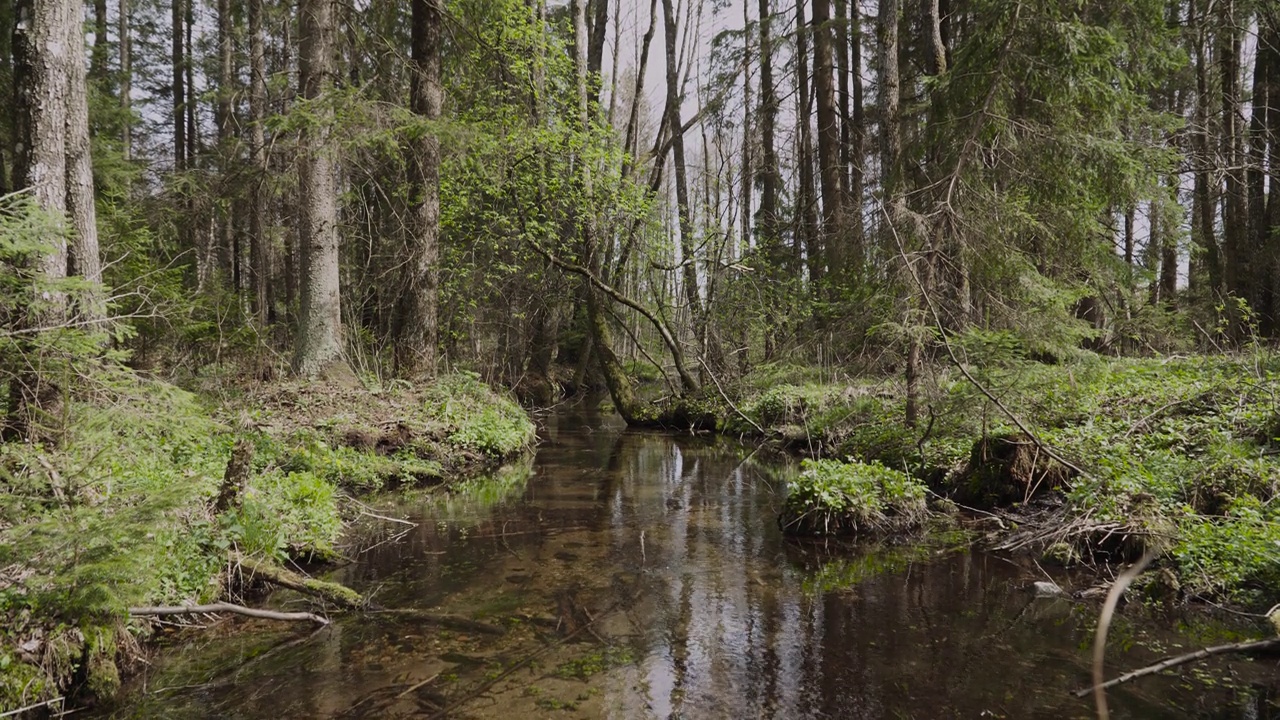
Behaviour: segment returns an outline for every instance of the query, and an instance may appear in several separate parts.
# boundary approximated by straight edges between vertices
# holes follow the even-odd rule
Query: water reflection
[[[754,718],[1090,718],[1092,707],[1067,693],[1087,680],[1092,607],[1059,600],[1036,600],[1024,588],[1041,573],[998,557],[917,547],[837,548],[784,541],[776,526],[782,460],[764,460],[735,444],[623,431],[604,419],[552,418],[523,494],[390,503],[420,523],[391,542],[372,544],[335,577],[376,597],[385,606],[431,608],[510,624],[508,636],[496,638],[384,618],[348,618],[316,637],[229,672],[289,629],[200,640],[162,662],[122,715],[190,717],[411,717]],[[1191,674],[1149,679],[1111,692],[1114,718],[1275,718],[1274,666],[1230,658],[1209,667],[1219,684],[1209,688]],[[1136,667],[1190,642],[1160,629],[1166,622],[1117,625],[1109,668]]]

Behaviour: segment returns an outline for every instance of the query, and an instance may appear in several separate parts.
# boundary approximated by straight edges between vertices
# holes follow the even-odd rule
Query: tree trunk
[[[823,279],[825,266],[822,251],[822,241],[819,236],[817,214],[817,194],[813,172],[811,129],[812,105],[810,95],[810,85],[808,47],[809,31],[805,17],[805,0],[796,0],[796,81],[798,108],[797,113],[799,152],[799,189],[795,216],[798,224],[796,238],[802,243],[811,283],[816,285]]]
[[[641,420],[641,410],[630,380],[623,370],[613,350],[602,291],[588,281],[586,289],[587,322],[592,341],[591,349],[603,375],[616,409],[626,422],[633,424]],[[575,37],[575,67],[576,71],[579,119],[582,131],[587,132],[591,125],[588,86],[588,35],[586,23],[586,0],[571,0]],[[595,217],[589,206],[580,221],[587,269],[598,277],[603,266],[602,257],[596,246]],[[579,160],[582,186],[586,197],[592,197],[594,188],[591,163]]]
[[[399,373],[405,376],[432,376],[436,373],[438,336],[437,323],[440,203],[439,198],[440,145],[438,137],[432,132],[424,132],[413,140],[410,150],[411,191],[416,195],[412,209],[406,282],[396,354]],[[441,0],[412,0],[412,69],[410,104],[412,111],[428,123],[440,118],[442,105],[441,68]]]
[[[303,233],[301,237],[301,299],[293,371],[301,377],[310,378],[336,371],[349,373],[342,356],[336,167],[330,146],[332,111],[318,103],[315,118],[302,132],[303,155],[300,182],[302,199]],[[301,0],[299,8],[299,26],[301,34],[300,75],[302,94],[307,100],[317,100],[327,94],[332,83],[333,65],[333,0]]]
[[[888,213],[885,242],[887,246],[896,250],[902,241],[898,233],[899,217],[906,210],[902,182],[902,143],[900,131],[901,114],[900,107],[899,32],[901,0],[881,0],[878,22],[880,41],[880,65],[881,69],[880,98],[882,133],[882,176],[884,202]],[[923,364],[921,340],[919,332],[909,332],[905,372],[905,422],[908,427],[915,427],[918,417],[919,382]],[[913,331],[917,318],[926,301],[927,286],[916,288],[917,279],[908,279],[909,292],[908,328]],[[912,276],[917,272],[909,267],[903,271]],[[904,257],[902,262],[910,262],[910,258]]]
[[[771,12],[769,0],[758,0],[759,18],[760,94],[759,122],[761,143],[761,154],[758,170],[758,176],[761,195],[757,223],[757,235],[772,269],[779,270],[787,265],[781,242],[781,237],[778,225],[778,195],[781,182],[776,151],[775,128],[778,109],[778,99],[773,76],[773,47],[771,31]]]
[[[234,173],[234,148],[233,107],[235,75],[233,68],[233,39],[234,25],[230,0],[217,0],[218,47],[219,63],[216,103],[216,120],[220,168],[224,177],[231,177]],[[222,200],[222,214],[219,225],[220,239],[219,243],[225,271],[232,280],[232,288],[238,295],[243,289],[241,259],[234,236],[234,214],[233,201],[226,196]]]
[[[76,21],[84,13],[79,0],[16,0],[13,45],[16,96],[15,129],[18,142],[14,176],[15,187],[29,189],[34,203],[60,224],[65,218],[67,194],[67,156],[68,80],[71,62],[83,62],[68,41]],[[16,370],[9,380],[9,419],[2,436],[6,439],[50,437],[60,412],[62,391],[55,382],[40,371],[45,366],[37,343],[27,340],[18,349],[18,356],[5,361]],[[66,299],[59,291],[44,292],[37,286],[13,319],[11,328],[17,332],[61,323],[66,317]],[[46,248],[29,259],[41,285],[66,278],[68,251],[65,233],[49,233]]]
[[[866,122],[865,117],[862,75],[862,28],[858,0],[847,0],[849,4],[852,84],[849,148],[851,166],[849,197],[846,206],[846,222],[859,253],[853,257],[851,269],[856,271],[866,260],[864,210]]]
[[[1241,112],[1239,66],[1241,44],[1235,0],[1223,0],[1219,6],[1220,11],[1218,56],[1221,79],[1222,113],[1221,144],[1221,160],[1225,165],[1226,188],[1223,197],[1223,226],[1224,230],[1225,282],[1227,291],[1241,298],[1249,299],[1245,250],[1248,220],[1243,169],[1242,135],[1238,120]],[[1237,326],[1235,331],[1243,330]]]
[[[106,313],[100,291],[102,275],[94,191],[86,71],[84,59],[83,5],[75,2],[66,40],[70,51],[66,69],[66,94],[67,106],[66,127],[66,207],[74,234],[69,250],[68,273],[84,278],[88,284],[84,292],[79,295],[76,310],[80,320],[94,322],[102,320]]]
[[[268,173],[268,162],[265,136],[266,76],[264,40],[262,32],[263,0],[248,0],[248,27],[250,51],[250,90],[249,95],[250,153],[254,175],[252,186],[248,195],[249,211],[248,224],[253,284],[254,310],[258,323],[264,326],[271,321],[272,298],[270,293],[271,263],[264,223],[267,205],[263,198],[264,182]]]
[[[173,107],[174,149],[174,166],[176,171],[180,172],[186,169],[186,151],[185,70],[183,41],[184,35],[184,0],[171,0],[172,21],[171,28],[171,54],[172,70],[171,95]]]
[[[1210,67],[1208,36],[1209,17],[1207,9],[1188,21],[1196,28],[1196,84],[1197,88],[1195,132],[1193,138],[1196,150],[1193,167],[1195,172],[1194,185],[1193,216],[1199,220],[1193,230],[1193,237],[1203,250],[1210,298],[1224,293],[1222,260],[1215,229],[1215,209],[1220,185],[1213,177],[1213,164],[1210,121],[1209,73]],[[1191,279],[1194,284],[1199,278],[1199,273],[1191,272]],[[1197,11],[1198,2],[1191,2],[1192,13]]]
[[[673,134],[671,144],[678,217],[684,293],[694,331],[705,352],[707,325],[701,299],[695,249],[693,239],[694,232],[690,209],[685,150],[681,117],[676,42],[676,24],[672,0],[662,0],[664,15],[666,62],[666,124]]]
[[[827,260],[828,270],[832,277],[833,286],[841,281],[844,270],[845,245],[848,241],[843,228],[843,195],[841,179],[841,124],[838,120],[835,92],[831,18],[831,0],[813,0],[813,27],[815,58],[814,82],[817,110],[819,167],[822,203],[822,231]]]
[[[109,56],[108,33],[107,0],[93,0],[94,16],[94,45],[92,50],[90,76],[97,83],[105,85],[108,73],[108,60]],[[83,44],[83,33],[78,34],[81,44]]]
[[[119,0],[119,28],[118,33],[120,72],[119,84],[120,104],[125,116],[122,131],[122,156],[127,161],[132,158],[132,104],[131,100],[132,84],[132,47],[129,0]]]

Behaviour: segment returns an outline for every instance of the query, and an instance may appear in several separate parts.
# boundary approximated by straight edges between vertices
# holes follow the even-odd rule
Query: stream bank
[[[921,388],[919,419],[913,428],[905,423],[905,387],[898,377],[853,377],[815,367],[762,365],[735,383],[715,387],[694,398],[665,402],[662,414],[669,424],[751,438],[804,457],[878,464],[905,473],[928,486],[936,507],[967,506],[988,519],[986,548],[1026,552],[1047,562],[1100,569],[1155,553],[1159,560],[1138,585],[1163,602],[1215,601],[1259,612],[1276,603],[1280,578],[1280,470],[1280,359],[1260,351],[1246,354],[1135,359],[1104,358],[1090,353],[1054,365],[1018,360],[969,369],[990,397],[954,369],[937,368]]]
[[[89,391],[74,399],[73,423],[59,446],[0,443],[0,713],[65,698],[37,711],[111,699],[128,673],[136,671],[158,623],[129,616],[129,608],[257,600],[263,593],[254,575],[293,561],[323,565],[341,558],[343,534],[368,511],[358,497],[392,486],[442,486],[489,471],[524,454],[534,443],[534,428],[523,408],[466,374],[449,375],[421,389],[405,385],[378,391],[340,383],[283,383],[244,390],[223,386],[217,400],[121,369],[104,369]]]
[[[1035,595],[1034,583],[1047,577],[1032,561],[970,550],[962,537],[907,545],[788,540],[776,525],[792,461],[721,438],[628,431],[607,417],[548,417],[532,467],[445,497],[409,491],[368,498],[378,513],[412,520],[414,528],[381,526],[330,577],[390,605],[456,614],[508,628],[504,636],[449,630],[386,615],[352,615],[316,632],[294,626],[247,624],[178,638],[129,686],[119,706],[101,717],[266,718],[553,717],[573,718],[768,717],[786,718],[865,717],[1092,717],[1092,704],[1067,692],[1088,684],[1095,603]],[[1111,690],[1112,717],[1179,720],[1274,716],[1280,694],[1273,662],[1227,656]],[[1129,605],[1115,623],[1107,659],[1109,673],[1145,665],[1160,656],[1257,633],[1258,627],[1230,616]],[[1066,590],[1089,586],[1093,575],[1046,566],[1050,578]]]

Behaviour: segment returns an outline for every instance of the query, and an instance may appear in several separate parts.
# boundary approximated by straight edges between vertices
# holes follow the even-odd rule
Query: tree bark
[[[84,60],[83,5],[75,2],[65,41],[70,49],[66,70],[66,88],[67,110],[65,130],[66,134],[66,207],[73,233],[68,260],[68,272],[87,281],[87,288],[77,296],[76,312],[82,321],[99,322],[107,315],[100,292],[102,275],[93,180],[86,69]]]
[[[307,378],[349,371],[342,357],[342,329],[341,320],[336,168],[330,145],[332,110],[322,102],[332,85],[333,27],[333,0],[302,0],[299,7],[299,25],[301,34],[300,75],[303,97],[309,101],[317,101],[314,120],[302,132],[303,153],[300,183],[302,199],[303,233],[301,237],[300,313],[293,364],[294,374]]]
[[[216,97],[216,120],[220,169],[224,177],[231,177],[234,172],[233,142],[235,133],[233,126],[233,105],[235,77],[233,67],[233,37],[234,27],[231,4],[231,0],[217,0],[218,52],[219,59],[218,82]],[[234,201],[229,197],[222,197],[222,214],[219,225],[220,238],[219,243],[225,271],[231,280],[233,289],[238,295],[244,288],[241,259],[234,232]]]
[[[595,284],[589,283],[585,290],[588,328],[592,339],[592,350],[618,412],[629,425],[642,421],[642,413],[630,381],[613,352],[604,299]],[[591,126],[589,92],[586,11],[586,0],[571,0],[575,42],[575,62],[580,130],[585,133]],[[595,219],[588,202],[587,211],[580,220],[584,254],[589,271],[598,278],[603,264],[601,254],[596,246]],[[595,194],[591,163],[579,160],[580,180],[586,197],[591,198]]]
[[[796,59],[797,115],[799,152],[799,188],[796,212],[797,231],[795,235],[798,241],[795,256],[799,258],[801,244],[807,264],[810,282],[815,285],[823,279],[825,267],[817,216],[817,193],[814,179],[811,132],[811,109],[808,38],[809,31],[805,17],[805,0],[796,0]]]
[[[682,281],[685,297],[695,334],[705,352],[707,348],[707,324],[700,293],[693,225],[690,209],[684,139],[681,118],[676,39],[677,28],[672,0],[662,0],[664,16],[667,85],[665,114],[667,126],[674,130],[671,144],[676,195],[682,266]]]
[[[262,24],[263,0],[247,0],[248,27],[250,51],[250,90],[249,94],[250,154],[254,175],[253,184],[248,196],[249,210],[248,224],[253,283],[254,310],[258,323],[264,326],[272,320],[272,300],[269,280],[272,274],[272,264],[265,232],[265,215],[268,209],[263,197],[263,185],[269,171],[265,136],[266,80],[265,53]]]
[[[18,141],[13,185],[29,190],[34,203],[60,225],[65,221],[67,193],[67,158],[68,78],[72,61],[81,62],[68,41],[76,18],[84,15],[80,0],[16,0],[13,42],[14,79],[16,94],[15,130]],[[5,439],[52,437],[61,406],[61,388],[41,372],[43,362],[38,345],[28,341],[18,348],[18,356],[7,360],[14,372],[9,379],[9,418],[2,434]],[[66,298],[62,293],[35,287],[13,318],[13,330],[29,330],[59,323],[66,318]],[[47,246],[28,260],[41,285],[66,278],[69,249],[64,232],[51,232],[45,240]]]
[[[108,34],[107,0],[93,0],[94,16],[94,45],[92,50],[90,76],[96,83],[103,83],[107,80],[109,51]],[[83,33],[78,37],[83,45]]]
[[[118,43],[120,68],[119,89],[119,102],[125,116],[122,129],[122,156],[127,161],[132,159],[132,104],[131,100],[132,86],[132,44],[130,20],[131,19],[129,0],[119,0],[119,18]]]
[[[759,20],[760,92],[759,122],[761,142],[761,154],[757,175],[761,193],[757,224],[759,241],[771,266],[776,270],[784,268],[787,263],[782,247],[780,230],[778,226],[778,197],[781,181],[776,150],[775,129],[779,103],[773,77],[773,46],[771,28],[772,15],[769,0],[758,0]]]
[[[1219,4],[1218,53],[1222,100],[1221,159],[1225,166],[1225,192],[1223,196],[1223,215],[1225,268],[1224,278],[1227,291],[1241,298],[1249,299],[1245,251],[1248,218],[1243,168],[1242,136],[1239,121],[1241,110],[1239,69],[1241,44],[1235,0],[1224,0]],[[1243,329],[1236,326],[1236,333]]]
[[[817,110],[819,167],[822,205],[822,234],[828,269],[834,283],[840,282],[844,272],[845,245],[848,241],[843,228],[843,195],[841,176],[841,125],[838,120],[835,92],[831,18],[831,0],[813,0],[813,28],[815,59],[814,82]]]
[[[186,103],[184,49],[184,0],[171,0],[171,54],[172,70],[171,93],[173,112],[173,130],[174,167],[179,173],[187,168],[186,143]]]
[[[406,376],[435,376],[437,364],[438,327],[437,313],[438,295],[440,143],[434,132],[427,131],[414,139],[410,148],[411,191],[416,195],[412,209],[406,284],[396,354],[399,372]],[[440,118],[442,103],[441,68],[441,0],[412,0],[412,69],[410,101],[411,110],[426,122],[432,122]]]

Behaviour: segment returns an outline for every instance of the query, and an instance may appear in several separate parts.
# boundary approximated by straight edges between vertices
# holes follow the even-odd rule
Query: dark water
[[[521,468],[448,502],[426,496],[387,498],[377,510],[412,518],[416,528],[369,520],[348,552],[356,560],[333,577],[375,596],[380,605],[460,614],[510,627],[502,638],[378,616],[344,619],[314,634],[297,626],[233,623],[196,634],[162,654],[136,684],[120,717],[295,718],[366,717],[587,718],[1095,718],[1092,703],[1068,692],[1087,683],[1095,605],[1036,598],[1025,588],[1046,576],[1035,564],[945,547],[837,547],[786,542],[775,525],[785,461],[760,459],[748,448],[696,438],[625,432],[603,419],[551,418],[526,484]],[[1278,718],[1276,662],[1231,658],[1137,681],[1109,692],[1113,718]],[[1195,616],[1173,617],[1127,612],[1112,628],[1108,675],[1230,636],[1231,628]]]

